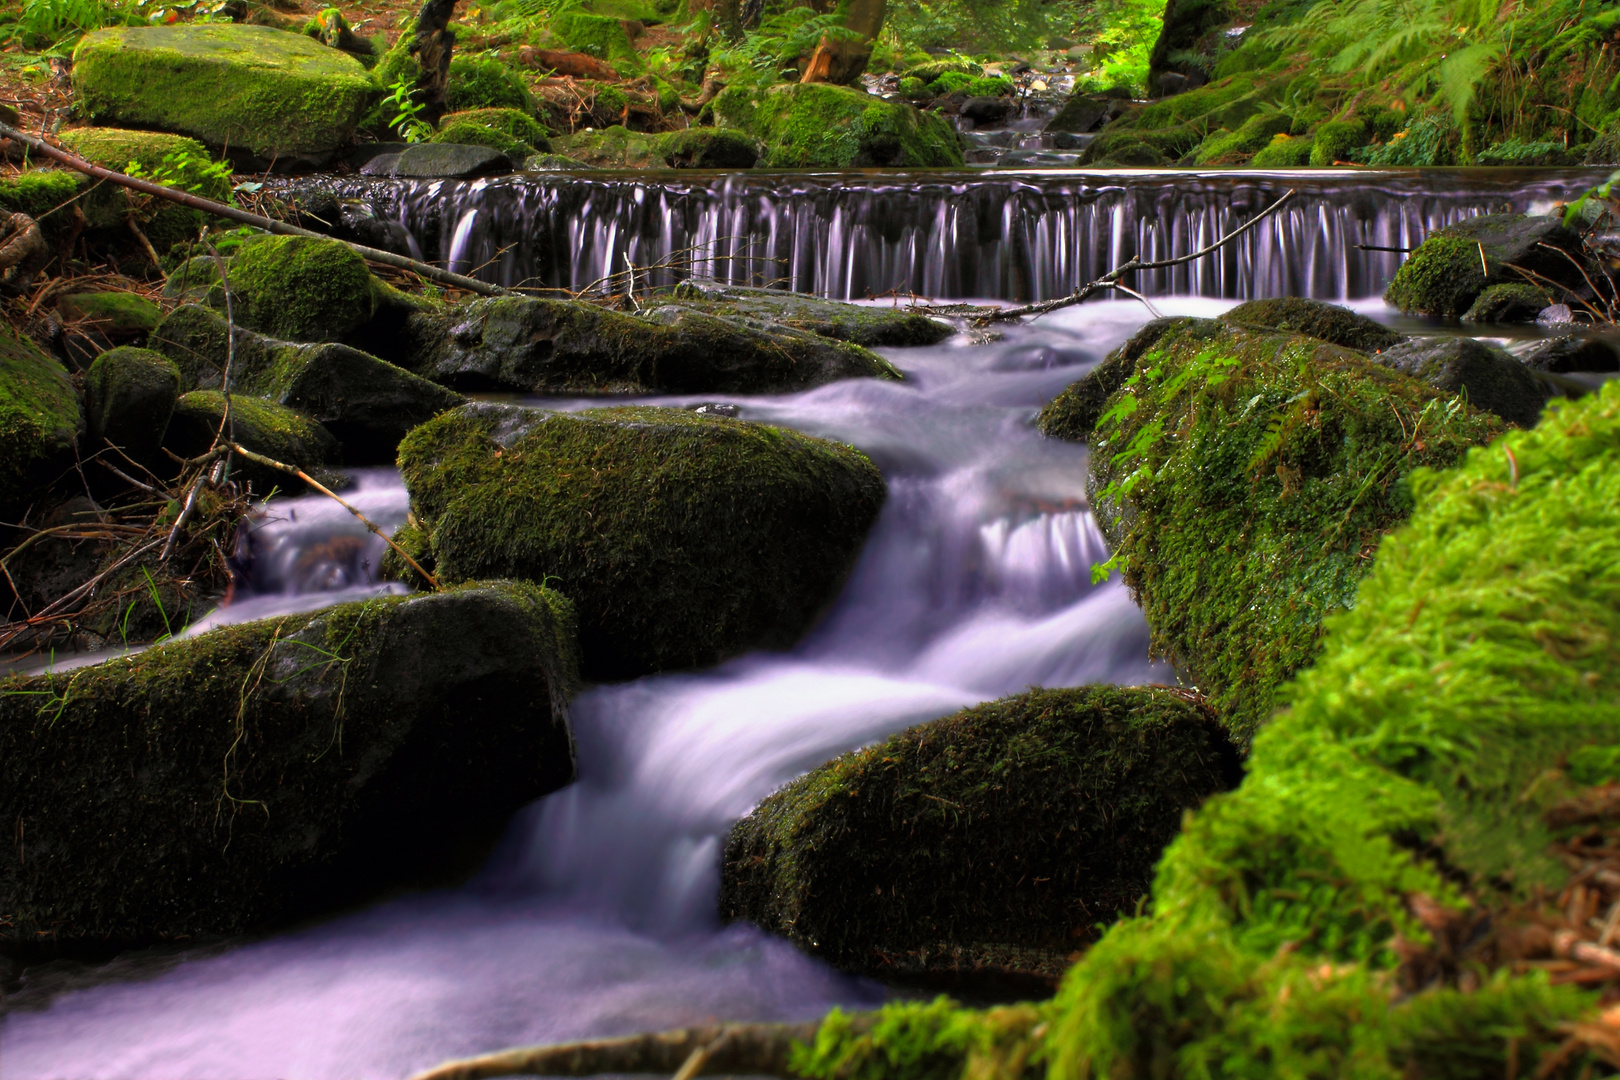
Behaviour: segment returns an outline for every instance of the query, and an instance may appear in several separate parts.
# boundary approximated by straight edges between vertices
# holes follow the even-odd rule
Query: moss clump
[[[1013,96],[1016,92],[1016,88],[1011,79],[1003,76],[997,76],[972,79],[965,88],[969,96],[980,97]]]
[[[78,400],[67,370],[0,319],[0,507],[12,512],[28,501],[63,468],[72,468],[73,445],[82,425]]]
[[[1341,307],[1320,301],[1289,297],[1251,301],[1241,304],[1221,316],[1221,321],[1240,326],[1302,334],[1347,348],[1370,353],[1390,348],[1405,340],[1403,336],[1371,319]]]
[[[487,146],[501,151],[519,161],[536,153],[549,152],[552,148],[546,129],[525,112],[510,108],[472,109],[442,117],[439,129],[432,138],[436,141]]]
[[[964,72],[948,71],[943,73],[928,84],[927,88],[930,93],[937,96],[946,95],[960,91],[966,91],[971,84],[976,81],[974,77]]]
[[[836,758],[774,794],[734,827],[727,845],[721,899],[722,918],[753,921],[846,970],[894,973],[981,967],[1059,974],[1069,954],[1093,940],[1097,924],[1133,910],[1148,890],[1154,866],[1189,808],[1236,783],[1237,759],[1223,729],[1194,697],[1168,688],[1091,686],[1072,690],[1033,690],[910,729],[872,747]]]
[[[339,341],[372,319],[377,303],[375,282],[363,258],[347,245],[334,240],[268,235],[250,239],[230,260],[229,283],[233,293],[233,316],[243,324],[286,341]]]
[[[1211,134],[1199,147],[1196,160],[1199,165],[1238,164],[1248,160],[1255,153],[1263,149],[1278,135],[1286,135],[1293,124],[1291,117],[1278,113],[1258,113],[1246,119],[1235,131],[1222,131]]]
[[[219,202],[229,199],[231,189],[229,168],[215,164],[203,144],[188,137],[160,132],[130,131],[111,128],[83,128],[63,133],[62,142],[92,163],[121,172],[130,172]],[[194,237],[211,219],[207,214],[173,204],[149,199],[141,206],[124,190],[109,184],[92,188],[81,201],[90,228],[124,230],[126,220],[135,219],[158,252],[166,252],[174,244]]]
[[[1326,121],[1317,128],[1312,145],[1309,162],[1312,166],[1327,167],[1343,161],[1349,161],[1352,153],[1366,144],[1369,136],[1365,124],[1359,120]]]
[[[90,432],[94,438],[107,440],[138,457],[153,454],[162,442],[181,391],[181,373],[175,364],[160,354],[148,350],[126,346],[103,353],[92,364],[86,374],[86,410]]]
[[[760,95],[744,87],[730,87],[713,101],[718,125],[739,128],[757,136],[767,147],[761,165],[768,168],[816,168],[961,166],[964,160],[959,138],[943,115],[920,112],[908,104],[887,101],[850,88],[821,83],[779,85]]]
[[[1314,144],[1310,138],[1277,133],[1270,142],[1256,153],[1249,164],[1257,168],[1271,168],[1288,169],[1304,167],[1309,164]]]
[[[615,17],[588,14],[576,11],[561,16],[553,20],[550,27],[563,43],[572,49],[611,63],[623,73],[633,73],[641,70],[640,60],[620,20]]]
[[[414,430],[399,447],[399,463],[419,528],[414,555],[447,582],[496,575],[556,582],[577,604],[585,673],[594,679],[627,678],[659,670],[705,666],[749,649],[786,647],[794,642],[833,595],[848,572],[885,497],[882,477],[863,455],[849,447],[757,424],[672,409],[630,407],[562,414],[491,405],[468,405]]]
[[[579,131],[553,139],[553,144],[558,153],[596,168],[643,168],[655,163],[655,137],[644,133],[631,131],[621,125],[614,125],[603,129]]]
[[[231,429],[235,441],[252,451],[307,471],[338,462],[338,442],[322,425],[292,409],[269,399],[238,393],[231,398]],[[208,451],[224,421],[225,403],[222,391],[204,390],[183,394],[173,404],[164,444],[181,457],[195,457]],[[233,471],[252,480],[261,493],[276,485],[285,490],[298,484],[295,477],[242,460],[233,461]]]
[[[496,59],[457,57],[451,60],[445,91],[446,105],[453,112],[494,109],[512,109],[527,113],[533,112],[533,98],[524,81],[508,66]]]
[[[919,99],[927,96],[926,84],[920,79],[913,77],[905,77],[898,82],[897,92],[903,96],[914,99]]]
[[[82,323],[86,329],[94,329],[106,334],[114,340],[142,339],[161,322],[162,312],[156,303],[137,293],[109,290],[103,291],[66,294],[56,301],[57,312],[67,321]]]
[[[1090,483],[1095,512],[1114,549],[1113,561],[1144,608],[1156,653],[1169,658],[1202,689],[1239,739],[1247,740],[1272,710],[1278,685],[1316,656],[1324,616],[1350,603],[1381,535],[1405,519],[1413,505],[1405,479],[1416,467],[1445,467],[1503,430],[1501,422],[1363,356],[1310,338],[1217,325],[1166,324],[1149,327],[1151,345],[1127,346],[1042,412],[1041,426],[1048,433],[1085,438],[1093,448]],[[1095,379],[1108,396],[1090,431],[1073,423],[1070,412],[1090,412],[1085,384]]]
[[[1476,244],[1462,237],[1437,235],[1429,238],[1403,263],[1385,293],[1386,302],[1405,311],[1455,317],[1467,311],[1486,285],[1486,273]]]
[[[758,142],[744,133],[728,129],[690,128],[657,136],[653,142],[653,154],[671,168],[707,168],[744,169],[754,167],[762,153]]]
[[[1239,75],[1223,79],[1199,88],[1161,100],[1142,109],[1138,116],[1139,125],[1144,128],[1165,128],[1201,118],[1224,109],[1255,91],[1255,81],[1248,75]],[[1247,118],[1247,113],[1232,122],[1239,125]]]
[[[243,933],[344,904],[397,883],[462,873],[518,808],[573,778],[572,748],[563,709],[575,679],[571,618],[565,598],[528,584],[487,584],[425,597],[380,599],[227,628],[157,647],[134,657],[61,674],[0,680],[0,813],[23,824],[23,841],[0,852],[0,934],[14,948],[102,942],[104,948],[154,940]]]
[[[1495,323],[1533,322],[1549,302],[1544,292],[1528,283],[1493,285],[1483,290],[1462,317],[1464,322]]]
[[[77,105],[90,119],[179,132],[211,145],[245,149],[263,157],[317,155],[334,150],[350,139],[361,116],[381,97],[381,90],[356,60],[302,36],[264,27],[212,24],[166,26],[114,27],[86,34],[74,51],[73,79]]]
[[[936,81],[946,74],[960,74],[970,78],[982,76],[984,72],[982,66],[973,61],[958,57],[951,59],[944,59],[916,65],[901,72],[901,79],[914,78],[926,85]]]
[[[36,219],[74,198],[89,181],[81,174],[67,170],[45,169],[31,169],[15,175],[0,177],[0,211],[24,213]]]

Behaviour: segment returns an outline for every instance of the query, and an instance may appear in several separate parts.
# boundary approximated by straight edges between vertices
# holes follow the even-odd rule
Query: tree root
[[[11,291],[20,292],[28,287],[34,277],[50,260],[52,253],[40,227],[33,218],[19,212],[0,214],[0,285]]]

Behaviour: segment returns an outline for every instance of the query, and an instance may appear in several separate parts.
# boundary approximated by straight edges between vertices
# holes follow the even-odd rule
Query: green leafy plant
[[[395,115],[389,123],[407,143],[420,143],[428,140],[433,134],[433,126],[419,116],[425,107],[413,98],[416,88],[414,78],[402,77],[391,85],[389,95],[385,100],[385,107],[391,107]]]
[[[1,41],[53,53],[67,49],[84,33],[110,25],[125,25],[142,21],[132,5],[116,0],[25,0],[12,16],[0,16]]]

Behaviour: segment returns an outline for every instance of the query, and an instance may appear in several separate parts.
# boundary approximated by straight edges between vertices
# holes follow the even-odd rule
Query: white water
[[[1040,685],[1167,680],[1171,674],[1146,663],[1146,626],[1118,583],[1091,586],[1089,567],[1105,553],[1083,501],[1084,448],[1041,439],[1028,424],[1035,411],[1146,319],[1139,305],[1107,302],[1052,315],[995,343],[887,352],[911,376],[904,386],[860,379],[789,397],[737,400],[743,415],[849,441],[867,451],[889,477],[890,498],[852,578],[822,624],[789,655],[751,655],[715,670],[593,688],[574,703],[581,779],[519,815],[494,863],[465,890],[406,898],[295,933],[184,962],[158,975],[63,993],[38,1010],[12,1012],[0,1021],[0,1077],[37,1077],[378,1078],[403,1076],[444,1059],[516,1044],[662,1028],[715,1019],[804,1018],[838,1004],[871,1005],[883,988],[840,975],[749,927],[720,928],[715,915],[719,854],[728,825],[776,787],[831,756],[968,704]],[[1169,313],[1214,314],[1228,303],[1173,299],[1159,305]],[[356,587],[337,567],[329,583]]]

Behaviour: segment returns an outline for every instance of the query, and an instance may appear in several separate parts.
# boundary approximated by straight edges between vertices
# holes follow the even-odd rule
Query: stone
[[[181,374],[176,364],[160,354],[146,349],[124,346],[103,353],[92,363],[86,375],[86,411],[91,437],[111,442],[139,460],[153,456],[162,443],[181,391]]]
[[[622,407],[563,413],[481,403],[463,406],[412,431],[398,449],[414,521],[395,538],[444,583],[497,577],[552,582],[576,604],[584,676],[596,680],[632,678],[656,671],[709,666],[749,650],[786,648],[797,640],[841,587],[886,496],[883,478],[865,456],[848,446],[742,420],[672,408]]]
[[[777,325],[870,348],[923,346],[937,344],[956,333],[951,325],[905,308],[855,304],[826,299],[809,294],[726,284],[709,279],[694,278],[682,282],[671,291],[670,297],[681,306],[719,316],[732,316]]]
[[[697,127],[663,134],[653,139],[653,153],[666,165],[672,168],[745,169],[754,167],[762,153],[762,146],[748,135],[734,130]]]
[[[643,168],[662,163],[662,154],[658,151],[655,136],[641,132],[635,132],[616,124],[605,128],[580,130],[553,140],[553,146],[560,155],[580,161],[593,168]]]
[[[228,434],[246,449],[311,474],[319,474],[325,466],[336,464],[340,455],[338,441],[321,424],[278,402],[249,394],[233,393],[231,399],[231,421]],[[193,458],[208,452],[225,421],[225,398],[219,390],[194,390],[180,396],[174,404],[162,445],[181,458]],[[233,457],[231,468],[236,478],[249,480],[258,494],[265,495],[273,488],[303,494],[304,485],[297,477],[238,456]]]
[[[588,170],[595,167],[583,161],[558,154],[537,154],[525,159],[522,166],[524,171],[536,171],[540,172]]]
[[[463,391],[501,390],[537,393],[608,392],[661,393],[768,393],[802,389],[849,377],[898,378],[898,373],[883,359],[861,347],[792,328],[716,316],[674,304],[661,304],[635,316],[580,302],[524,297],[471,300],[443,312],[419,312],[406,318],[406,350],[400,364],[426,378]]]
[[[209,23],[166,26],[111,27],[86,34],[74,50],[73,81],[77,105],[84,115],[98,122],[146,127],[192,136],[211,146],[245,150],[263,159],[323,159],[351,139],[359,119],[381,98],[382,90],[356,59],[301,35],[257,26]]]
[[[1087,133],[1097,130],[1109,117],[1109,101],[1097,96],[1081,93],[1070,95],[1056,114],[1050,119],[1043,130],[1050,132]]]
[[[230,167],[214,163],[206,147],[195,139],[159,131],[134,131],[102,127],[72,129],[62,134],[63,144],[94,164],[121,172],[136,171],[166,184],[215,201],[228,201],[231,195]],[[159,255],[167,253],[174,244],[194,239],[211,218],[204,213],[174,204],[153,200],[150,215],[133,215],[129,194],[117,185],[94,183],[80,201],[89,229],[118,230],[121,240],[129,235],[127,222],[135,219]]]
[[[64,470],[73,468],[74,445],[83,426],[79,402],[67,370],[0,319],[0,510],[10,516],[24,507]]]
[[[162,312],[156,303],[136,293],[123,291],[103,291],[65,294],[57,299],[55,305],[57,312],[64,320],[98,332],[115,342],[141,341],[161,322]]]
[[[857,90],[824,83],[789,83],[761,91],[733,85],[720,93],[713,102],[717,126],[741,129],[760,139],[767,148],[759,166],[769,168],[830,168],[962,166],[964,162],[961,140],[946,118],[936,113],[923,113],[904,101],[886,101]]]
[[[11,678],[0,683],[0,813],[22,825],[22,842],[0,850],[0,939],[11,949],[87,946],[103,948],[254,933],[359,902],[394,888],[453,882],[472,872],[517,809],[571,781],[575,767],[565,705],[576,683],[572,621],[567,600],[534,584],[486,583],[428,595],[382,598],[224,628],[71,673]]]
[[[1584,286],[1580,237],[1556,215],[1493,214],[1470,218],[1435,232],[1418,247],[1400,267],[1385,294],[1385,301],[1404,311],[1454,318],[1465,313],[1487,287],[1499,284],[1523,284],[1521,269],[1577,291]]]
[[[341,341],[374,317],[378,287],[364,259],[348,245],[333,239],[268,235],[251,238],[231,255],[228,271],[233,317],[244,326],[284,341]],[[223,309],[223,296],[213,305]]]
[[[1154,867],[1188,811],[1241,778],[1237,753],[1211,711],[1193,694],[1164,687],[1091,686],[1061,690],[1036,689],[926,723],[830,761],[776,792],[733,827],[725,849],[720,906],[723,920],[748,920],[843,970],[878,976],[1021,976],[1054,985],[1074,954],[1096,939],[1099,925],[1135,909],[1152,884]]]
[[[1591,338],[1566,335],[1527,343],[1525,348],[1513,350],[1518,359],[1529,369],[1559,374],[1574,373],[1611,373],[1620,371],[1620,354],[1612,344],[1601,338]]]
[[[1526,283],[1492,285],[1482,291],[1461,318],[1465,322],[1492,323],[1523,323],[1536,321],[1538,315],[1547,305],[1546,295],[1540,290]]]
[[[1316,300],[1289,297],[1251,301],[1241,304],[1222,315],[1220,320],[1236,325],[1298,333],[1362,352],[1375,352],[1392,347],[1405,340],[1404,336],[1371,319],[1342,307]]]
[[[1520,427],[1534,426],[1550,393],[1527,367],[1501,348],[1469,338],[1453,337],[1420,337],[1388,349],[1374,358],[1377,362],[1418,379],[1444,393],[1464,395],[1471,406],[1489,411]]]
[[[992,97],[969,97],[960,107],[959,114],[980,126],[989,126],[1003,122],[1018,111],[1017,101],[1006,97],[994,96]]]
[[[520,161],[529,156],[551,150],[549,135],[545,128],[525,112],[515,108],[482,108],[447,114],[441,118],[439,128],[430,141],[483,146],[500,151],[515,161]]]
[[[513,160],[504,152],[485,146],[444,143],[420,143],[409,146],[398,155],[384,154],[374,158],[360,168],[361,175],[411,179],[472,179],[486,176],[501,175],[514,171]]]
[[[348,464],[387,464],[393,461],[394,449],[407,431],[465,400],[458,395],[368,353],[339,343],[308,344],[281,342],[239,326],[235,328],[232,391],[266,398],[296,411],[324,426],[343,446],[342,460]],[[227,323],[217,312],[196,304],[177,308],[152,335],[148,344],[180,366],[186,388],[220,389],[228,350]]]

